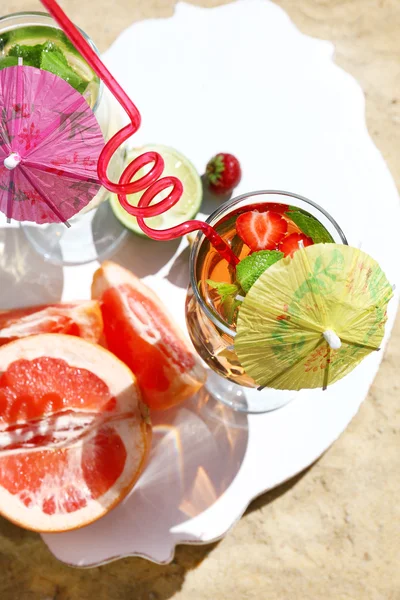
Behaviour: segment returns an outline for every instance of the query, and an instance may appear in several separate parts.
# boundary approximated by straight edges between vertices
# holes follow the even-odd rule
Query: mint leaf
[[[83,80],[68,64],[63,54],[60,50],[56,52],[46,50],[42,52],[41,57],[40,68],[50,72],[65,80],[68,83],[75,89],[81,93],[83,93],[89,83]]]
[[[48,41],[42,46],[42,52],[50,52],[56,55],[61,62],[66,66],[69,66],[68,62],[63,52],[54,42]]]
[[[239,300],[236,300],[236,296],[241,293],[242,290],[240,288],[237,284],[233,284],[222,282],[218,282],[208,279],[207,284],[212,288],[216,290],[220,297],[221,301],[221,306],[223,310],[224,316],[228,323],[232,323],[236,315],[236,312],[241,303]]]
[[[289,211],[285,213],[300,229],[304,234],[312,239],[315,244],[322,243],[333,243],[334,241],[331,235],[321,223],[314,217],[312,215],[308,215],[294,207],[290,207]]]
[[[285,256],[282,252],[274,250],[261,250],[263,251],[254,252],[242,260],[236,267],[236,275],[239,283],[246,294],[265,270]]]
[[[231,284],[223,282],[218,282],[208,279],[207,278],[207,283],[211,288],[215,289],[220,296],[223,303],[228,297],[232,296],[236,296],[239,292],[239,287],[235,284]]]
[[[38,44],[33,46],[16,44],[9,50],[8,55],[10,57],[19,57],[23,59],[23,64],[29,66],[33,66],[40,69],[41,55],[43,48],[44,44]]]
[[[68,62],[61,49],[53,42],[48,41],[44,44],[28,45],[15,44],[9,51],[7,58],[0,62],[0,68],[18,64],[18,57],[22,58],[24,65],[43,69],[53,73],[66,81],[80,93],[84,92],[89,82],[84,80],[69,66]],[[9,59],[16,62],[3,63]]]

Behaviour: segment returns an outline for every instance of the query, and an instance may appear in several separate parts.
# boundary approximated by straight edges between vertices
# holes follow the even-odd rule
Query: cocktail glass
[[[110,255],[127,235],[126,229],[114,218],[108,202],[110,192],[102,186],[92,201],[69,222],[72,227],[68,228],[63,223],[41,225],[25,222],[21,226],[27,238],[37,252],[53,263],[66,265],[81,264]],[[39,12],[20,12],[0,18],[0,57],[6,56],[13,45],[18,44],[26,46],[32,46],[50,41],[62,50],[70,66],[79,74],[90,81],[83,94],[95,114],[103,133],[106,143],[122,126],[122,115],[118,103],[93,72],[56,23],[48,14]],[[109,165],[109,177],[117,179],[122,171],[124,150],[120,148],[114,155]],[[97,53],[95,45],[85,33],[81,33]]]
[[[186,320],[191,339],[198,353],[210,369],[207,382],[208,391],[217,399],[236,410],[249,413],[262,413],[282,407],[296,397],[297,392],[286,390],[265,389],[258,391],[256,383],[246,374],[234,350],[235,318],[230,324],[224,315],[214,290],[207,283],[208,279],[224,282],[233,282],[235,271],[218,253],[203,234],[199,232],[193,245],[190,257],[190,282],[186,303]],[[279,205],[288,205],[297,207],[313,216],[327,231],[335,243],[347,244],[346,237],[334,219],[322,208],[313,202],[301,196],[283,191],[258,191],[243,195],[223,205],[206,220],[230,246],[241,260],[251,252],[245,244],[241,244],[236,232],[236,220],[239,214],[256,209],[260,211],[268,209],[267,203],[275,205],[268,207],[272,210],[279,210]]]

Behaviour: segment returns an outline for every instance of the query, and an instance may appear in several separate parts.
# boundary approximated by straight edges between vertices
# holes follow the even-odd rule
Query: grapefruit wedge
[[[100,340],[103,330],[103,324],[101,310],[98,302],[91,300],[85,301],[36,306],[6,311],[0,311],[0,346],[11,341],[31,335],[43,333],[63,333],[80,337],[95,343]]]
[[[124,498],[132,488],[143,469],[150,445],[151,430],[134,376],[127,367],[107,350],[76,337],[59,334],[45,334],[23,338],[2,346],[0,352],[0,514],[22,527],[42,532],[60,532],[82,527],[100,518]]]
[[[185,400],[195,393],[205,382],[205,370],[184,336],[155,293],[129,271],[111,261],[107,261],[95,272],[92,287],[92,296],[100,301],[103,315],[105,340],[109,349],[132,369],[136,376],[145,402],[151,409],[166,409]]]

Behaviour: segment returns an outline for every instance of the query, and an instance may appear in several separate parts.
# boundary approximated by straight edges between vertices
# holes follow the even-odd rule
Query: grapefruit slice
[[[99,303],[92,300],[87,301],[64,303],[36,306],[0,312],[0,346],[13,340],[40,333],[61,333],[78,336],[95,343],[99,341],[103,332],[103,321]]]
[[[104,333],[108,348],[132,369],[137,378],[144,400],[151,409],[166,409],[185,400],[195,393],[205,382],[205,371],[199,360],[190,347],[183,334],[163,306],[157,295],[129,271],[111,261],[107,261],[95,272],[92,287],[92,297],[100,300],[104,323]]]
[[[2,346],[0,352],[0,513],[20,526],[40,532],[60,532],[82,527],[100,518],[124,498],[133,486],[143,469],[150,445],[151,429],[143,407],[134,375],[127,367],[107,350],[76,337],[58,334],[46,334],[23,338]]]

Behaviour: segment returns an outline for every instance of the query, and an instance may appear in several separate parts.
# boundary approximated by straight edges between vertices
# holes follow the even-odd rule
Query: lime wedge
[[[174,176],[181,180],[184,187],[184,192],[177,204],[163,214],[146,219],[146,224],[151,228],[162,230],[179,224],[195,217],[199,210],[202,200],[202,186],[200,178],[193,164],[184,156],[173,148],[160,145],[147,145],[128,152],[125,161],[125,166],[135,158],[145,152],[156,151],[163,157],[165,164],[163,176]],[[116,217],[130,230],[139,235],[146,237],[140,228],[135,217],[131,216],[119,203],[117,196],[113,194],[110,200],[112,209]],[[128,196],[128,200],[131,205],[137,206],[143,192],[139,192]],[[156,197],[156,203],[165,198],[171,189],[166,189]],[[134,180],[138,179],[147,173],[151,167],[145,167],[139,171]]]

